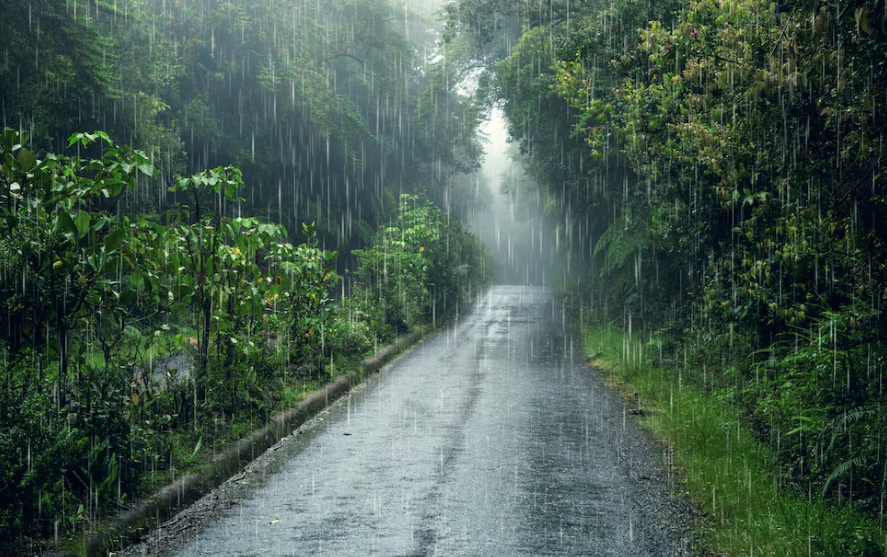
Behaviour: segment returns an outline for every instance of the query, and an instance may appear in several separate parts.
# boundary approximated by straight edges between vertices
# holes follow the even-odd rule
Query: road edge
[[[379,350],[373,355],[361,361],[360,372],[356,375],[339,375],[305,397],[296,407],[275,412],[264,427],[258,428],[229,448],[220,453],[198,471],[186,475],[141,500],[136,506],[104,522],[92,530],[62,545],[77,553],[48,552],[43,555],[81,555],[87,557],[104,557],[129,545],[143,534],[170,518],[234,475],[291,432],[316,415],[403,353],[445,325],[444,321],[434,326],[430,324],[420,325]]]

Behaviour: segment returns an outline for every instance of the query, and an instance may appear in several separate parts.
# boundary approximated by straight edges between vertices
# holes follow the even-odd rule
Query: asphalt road
[[[185,556],[208,555],[331,555],[425,556],[430,555],[533,555],[655,556],[684,555],[687,537],[683,516],[667,516],[676,508],[667,488],[661,453],[652,448],[621,402],[584,363],[582,342],[548,289],[501,285],[490,289],[455,324],[418,346],[381,373],[381,377],[325,415],[284,462],[237,501],[228,502],[213,518],[150,548],[161,553]]]

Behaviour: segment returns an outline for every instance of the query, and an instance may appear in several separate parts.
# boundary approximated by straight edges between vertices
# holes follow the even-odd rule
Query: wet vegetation
[[[529,244],[505,242],[507,280],[535,282],[551,265],[563,276],[562,289],[584,321],[596,323],[602,354],[623,342],[622,361],[644,352],[621,377],[650,401],[681,400],[651,426],[683,448],[687,487],[738,536],[714,542],[726,553],[805,554],[795,546],[755,540],[794,540],[812,554],[881,555],[887,480],[887,423],[882,386],[887,354],[887,205],[882,166],[887,109],[887,4],[882,1],[641,0],[451,0],[444,2],[369,0],[0,0],[5,41],[0,53],[0,218],[0,303],[7,320],[0,332],[0,540],[11,544],[80,531],[224,444],[392,337],[457,307],[492,276],[489,253],[465,225],[491,202],[477,173],[483,150],[477,128],[493,105],[504,112],[517,153],[499,193],[532,231]],[[692,449],[746,451],[742,466],[705,451],[695,465]],[[727,507],[745,490],[762,494],[752,507]],[[623,334],[600,326],[619,322]]]
[[[815,555],[882,555],[882,537],[879,517],[864,515],[851,505],[836,505],[814,493],[787,488],[781,475],[777,451],[761,441],[740,405],[720,392],[712,392],[680,371],[659,363],[659,346],[648,338],[632,336],[611,324],[598,324],[588,327],[586,347],[591,367],[603,372],[608,383],[620,389],[626,401],[624,419],[636,418],[662,442],[662,468],[673,488],[693,496],[701,512],[694,517],[697,548],[701,554],[810,556]]]
[[[887,489],[887,441],[882,383],[887,357],[887,323],[882,314],[887,295],[887,205],[882,167],[887,106],[887,11],[883,2],[646,1],[610,3],[458,0],[448,6],[449,37],[469,36],[489,75],[484,95],[501,102],[528,169],[545,195],[555,196],[565,242],[581,255],[584,269],[568,277],[564,290],[584,315],[605,323],[613,319],[656,346],[656,360],[687,385],[738,408],[745,428],[768,447],[780,487],[837,507],[856,509],[881,521]],[[814,554],[883,554],[883,531],[877,542],[826,548],[817,541],[810,546]]]
[[[0,71],[3,127],[0,150],[0,302],[6,323],[0,332],[0,553],[40,550],[40,539],[63,540],[132,505],[137,498],[189,470],[335,374],[355,369],[361,359],[411,327],[441,319],[491,279],[492,265],[484,245],[459,221],[484,193],[465,186],[481,155],[474,133],[479,117],[473,100],[455,89],[450,58],[436,53],[434,24],[425,11],[380,0],[339,0],[279,2],[39,1],[0,3],[5,38]]]

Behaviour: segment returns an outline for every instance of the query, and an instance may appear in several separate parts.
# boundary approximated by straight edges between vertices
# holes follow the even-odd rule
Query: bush
[[[19,392],[4,388],[0,393],[0,541],[0,550],[9,549],[16,538],[23,535],[49,535],[51,523],[58,521],[62,532],[78,525],[69,518],[76,514],[78,503],[71,493],[72,489],[81,487],[73,475],[88,456],[88,434],[67,419],[67,414],[58,411],[51,397],[44,393],[31,392],[23,400]],[[10,547],[4,548],[2,543],[8,543]]]
[[[356,276],[361,298],[371,300],[382,316],[382,324],[396,334],[441,315],[469,297],[471,293],[489,282],[492,272],[492,260],[485,245],[459,222],[451,219],[431,203],[420,204],[416,196],[402,195],[399,216],[378,234],[372,246],[368,249],[355,251],[358,262]]]

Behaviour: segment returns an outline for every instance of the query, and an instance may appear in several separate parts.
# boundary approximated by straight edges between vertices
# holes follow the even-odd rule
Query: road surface
[[[662,556],[686,554],[687,530],[668,516],[676,507],[668,490],[660,452],[652,448],[619,399],[584,362],[581,337],[571,330],[569,320],[548,289],[500,285],[490,289],[451,326],[409,352],[383,372],[380,378],[330,411],[302,437],[301,445],[274,471],[236,501],[214,506],[214,517],[180,535],[143,545],[138,551],[185,556],[216,555],[256,556],[351,555],[422,556],[435,555],[527,555]]]

